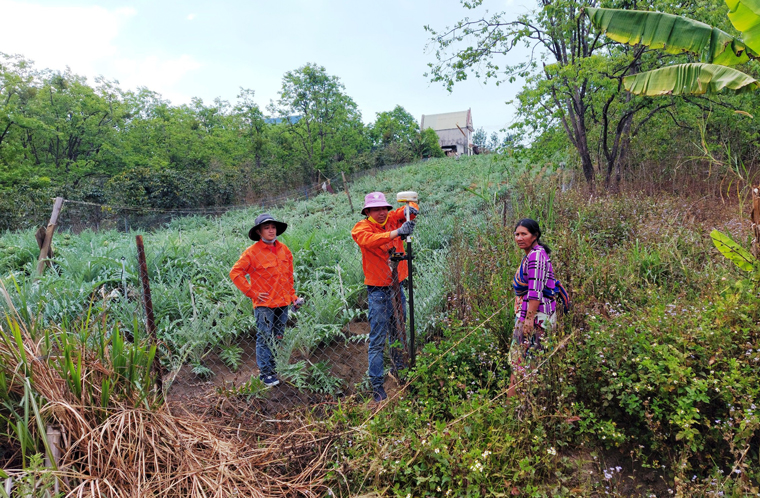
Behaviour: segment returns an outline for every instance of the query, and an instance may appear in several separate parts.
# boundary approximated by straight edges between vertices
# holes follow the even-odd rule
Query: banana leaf
[[[700,55],[702,62],[731,66],[746,62],[751,58],[756,58],[760,51],[748,50],[744,42],[723,31],[704,23],[683,17],[659,12],[617,9],[587,8],[587,13],[592,24],[603,31],[611,40],[630,45],[643,45],[653,49],[659,49],[675,54],[686,52]]]
[[[742,33],[742,37],[747,47],[755,52],[760,52],[760,0],[725,0],[729,10],[728,17],[736,29]]]
[[[752,271],[756,258],[749,252],[726,235],[714,229],[710,235],[714,244],[719,251],[741,269],[745,271]]]
[[[696,95],[708,93],[715,93],[725,90],[741,93],[753,91],[760,87],[760,83],[746,74],[729,67],[711,64],[693,63],[669,66],[664,68],[625,77],[623,81],[626,90],[634,94],[650,96],[669,95]]]

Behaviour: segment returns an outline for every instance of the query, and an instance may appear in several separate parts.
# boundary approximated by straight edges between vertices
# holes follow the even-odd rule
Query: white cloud
[[[160,93],[174,104],[187,103],[191,98],[174,90],[175,85],[181,81],[187,73],[201,68],[203,65],[187,54],[183,54],[178,59],[165,59],[154,56],[149,56],[141,60],[125,58],[114,60],[112,64],[114,75],[121,75],[118,79],[122,88],[129,88],[133,89],[143,86]]]
[[[117,49],[113,42],[122,24],[137,13],[134,9],[122,9],[110,10],[97,6],[50,7],[31,3],[7,0],[0,0],[0,10],[3,14],[0,20],[0,50],[6,53],[18,53],[29,59],[34,60],[38,68],[48,68],[61,70],[69,65],[76,73],[89,75],[97,74],[96,61],[116,55]]]
[[[189,102],[190,97],[177,92],[174,88],[187,73],[200,68],[201,64],[190,55],[158,55],[153,51],[143,57],[135,53],[135,44],[131,44],[126,53],[121,49],[117,38],[124,25],[137,16],[137,11],[130,8],[109,9],[98,6],[49,6],[14,0],[0,0],[0,52],[19,54],[35,62],[35,68],[42,69],[64,70],[68,65],[74,73],[88,77],[91,84],[93,78],[99,75],[118,80],[122,88],[129,89],[145,87],[158,92],[175,103]],[[190,14],[187,19],[195,19],[195,14]]]
[[[196,18],[196,14],[194,13],[192,13],[188,15],[186,19],[189,21],[191,21],[195,19]]]

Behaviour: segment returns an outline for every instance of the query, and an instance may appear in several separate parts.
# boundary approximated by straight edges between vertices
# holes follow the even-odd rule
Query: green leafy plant
[[[749,272],[758,271],[757,264],[757,260],[752,254],[730,238],[729,236],[714,229],[710,234],[712,240],[715,246],[724,256],[735,264],[739,269]]]
[[[311,366],[309,378],[309,388],[315,392],[325,394],[337,394],[343,382],[342,380],[331,374],[329,365],[325,362],[319,362]]]
[[[243,348],[234,344],[229,345],[224,345],[220,346],[219,358],[233,371],[237,371],[240,367],[242,360],[242,356],[244,352]]]
[[[282,361],[276,361],[278,375],[299,389],[305,389],[309,386],[308,379],[308,371],[307,362],[304,360],[300,360],[293,363],[286,363]],[[276,354],[276,360],[280,358],[284,357]]]
[[[253,375],[249,380],[238,386],[233,385],[229,386],[227,385],[217,388],[217,393],[227,397],[242,397],[249,401],[252,399],[263,399],[268,388],[258,376]]]
[[[56,480],[59,478],[49,469],[44,466],[43,456],[38,453],[30,456],[29,461],[27,465],[22,473],[15,473],[12,477],[4,473],[0,473],[0,478],[8,479],[10,478],[15,491],[10,495],[6,493],[4,486],[0,488],[0,497],[5,498],[11,498],[11,496],[19,496],[31,498],[59,498],[66,494],[62,492],[56,493]]]
[[[623,78],[625,89],[633,93],[652,96],[669,95],[716,93],[725,89],[739,93],[753,91],[760,87],[760,83],[750,76],[730,67],[760,57],[760,41],[753,32],[758,27],[758,16],[752,10],[753,3],[739,0],[726,1],[730,8],[729,18],[734,25],[745,37],[744,42],[712,26],[681,16],[658,12],[599,8],[587,8],[586,11],[592,23],[614,41],[634,46],[640,45],[665,51],[672,54],[691,53],[699,56],[703,62],[673,65],[659,69],[633,74]]]
[[[207,379],[213,376],[214,374],[213,370],[212,370],[205,365],[201,359],[193,358],[190,362],[192,369],[193,374],[202,379]]]

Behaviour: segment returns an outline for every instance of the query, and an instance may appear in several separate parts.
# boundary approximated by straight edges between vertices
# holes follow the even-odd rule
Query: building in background
[[[422,115],[420,127],[423,131],[428,128],[432,128],[437,134],[439,138],[439,143],[441,147],[447,155],[470,155],[473,153],[472,146],[472,135],[474,131],[472,120],[471,109],[464,111],[426,115]]]

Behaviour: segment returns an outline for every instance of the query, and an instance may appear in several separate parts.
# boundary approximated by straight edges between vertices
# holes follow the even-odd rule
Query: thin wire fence
[[[307,201],[325,193],[336,194],[345,193],[348,181],[344,182],[345,174],[339,175],[329,178],[320,174],[319,181],[298,188],[280,191],[274,188],[264,190],[275,193],[261,195],[253,202],[243,204],[165,209],[147,206],[132,206],[105,204],[76,200],[65,200],[66,210],[62,212],[58,224],[59,229],[78,233],[84,230],[114,230],[128,232],[132,230],[150,230],[164,226],[176,218],[191,216],[218,216],[233,210],[246,210],[255,207],[267,209],[298,201]],[[374,177],[383,172],[406,166],[406,164],[394,164],[372,169],[359,171],[347,176],[351,183],[366,177]],[[36,209],[36,218],[43,220],[48,211]]]
[[[402,385],[406,367],[413,361],[411,327],[412,309],[404,302],[414,295],[415,346],[420,349],[444,318],[448,278],[448,259],[453,237],[473,233],[487,221],[483,200],[461,186],[471,181],[452,175],[450,188],[431,188],[430,172],[417,164],[400,174],[379,170],[356,176],[345,186],[341,177],[311,187],[296,198],[277,197],[255,207],[231,206],[202,211],[141,209],[67,201],[61,214],[52,275],[69,280],[65,287],[55,283],[55,278],[45,279],[26,290],[26,302],[38,302],[45,319],[61,323],[86,313],[87,302],[97,301],[104,319],[138,335],[145,334],[143,299],[135,246],[137,227],[163,227],[143,234],[165,388],[169,400],[181,402],[204,399],[211,393],[247,398],[266,414],[355,394],[370,393],[382,384],[390,395]],[[383,191],[394,208],[389,225],[377,232],[399,227],[405,220],[402,204],[396,202],[396,191],[418,190],[420,211],[413,234],[413,293],[402,261],[394,276],[388,240],[365,242],[386,256],[365,260],[351,232],[365,217],[360,214],[365,193]],[[248,233],[256,216],[266,210],[289,227],[276,240],[288,248],[292,263],[286,251],[249,240]],[[245,261],[241,291],[233,283],[229,272],[242,257]],[[280,384],[270,388],[264,382],[269,375],[276,375]],[[297,311],[293,305],[296,297],[304,299]],[[447,171],[457,163],[442,163]],[[369,297],[379,287],[386,292]],[[407,245],[398,244],[393,248],[400,251]],[[292,264],[292,288],[289,277]]]

